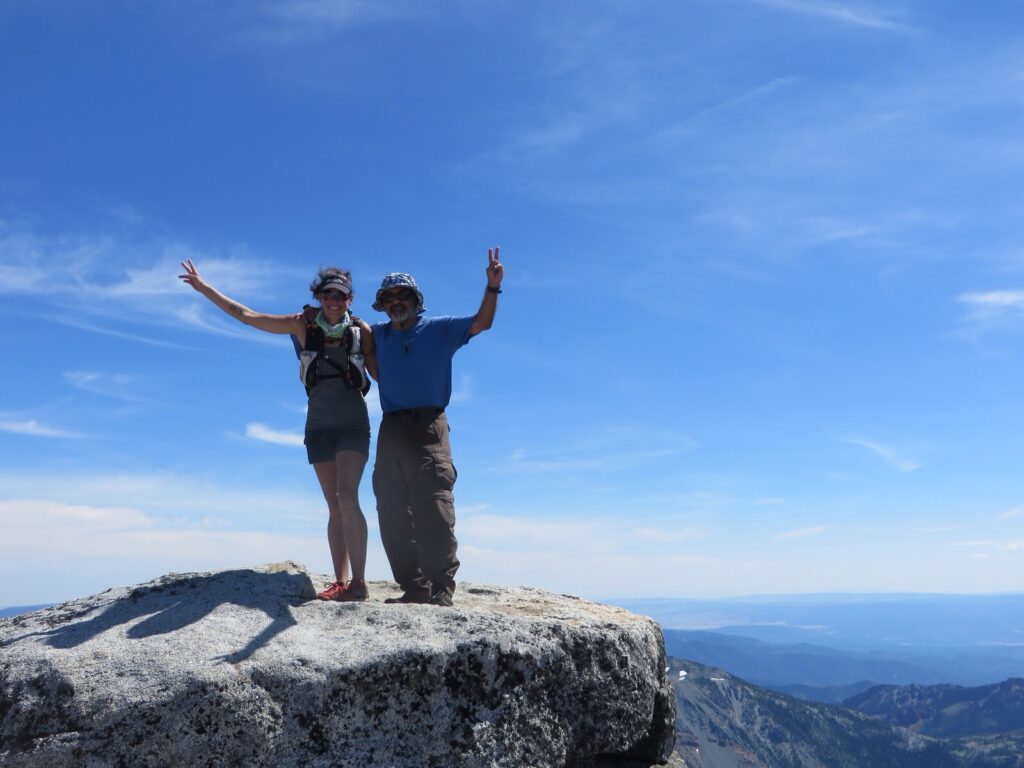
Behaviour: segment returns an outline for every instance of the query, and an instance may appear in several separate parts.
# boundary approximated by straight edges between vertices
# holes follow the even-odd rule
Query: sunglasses
[[[395,291],[388,291],[380,295],[382,303],[389,303],[397,300],[404,302],[413,300],[416,295],[411,289],[402,289]]]
[[[337,301],[348,299],[350,294],[335,290],[329,290],[318,293],[321,300],[326,299],[326,300]]]

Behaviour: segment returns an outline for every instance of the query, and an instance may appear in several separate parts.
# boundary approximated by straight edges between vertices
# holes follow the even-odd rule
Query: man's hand
[[[319,312],[319,308],[308,304],[303,306],[303,310],[301,314],[302,319],[308,324],[313,324],[316,322],[316,318]]]
[[[499,288],[503,279],[504,269],[499,259],[499,246],[492,249],[488,249],[488,266],[486,271],[487,275],[487,284],[489,288]]]
[[[504,274],[504,268],[499,259],[499,246],[488,250],[487,287],[479,309],[470,328],[471,336],[486,330],[492,327],[497,305],[497,294],[501,292],[500,287]]]

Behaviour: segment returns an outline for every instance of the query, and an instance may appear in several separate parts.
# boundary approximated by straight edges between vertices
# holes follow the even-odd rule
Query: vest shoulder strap
[[[309,351],[323,352],[324,334],[322,329],[315,323],[307,323],[306,330],[306,340],[305,349]]]

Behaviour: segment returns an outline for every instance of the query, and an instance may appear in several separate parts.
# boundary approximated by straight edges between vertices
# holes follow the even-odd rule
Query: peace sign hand
[[[487,275],[487,284],[489,288],[496,288],[500,287],[504,273],[504,268],[499,259],[499,254],[500,248],[496,246],[492,249],[488,249],[488,266],[486,271]]]
[[[179,275],[179,278],[197,291],[202,292],[207,285],[198,272],[191,259],[181,263],[181,267],[185,270],[185,274]]]

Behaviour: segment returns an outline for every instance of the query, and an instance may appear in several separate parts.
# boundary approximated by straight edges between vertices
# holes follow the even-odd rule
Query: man
[[[382,541],[395,578],[404,594],[387,602],[416,603],[451,606],[455,587],[454,577],[458,567],[453,488],[458,473],[452,463],[445,410],[450,400],[452,388],[452,357],[469,339],[492,326],[503,276],[498,247],[488,251],[487,286],[477,314],[465,317],[424,317],[423,297],[413,277],[404,273],[388,273],[377,293],[373,309],[386,312],[390,321],[373,325],[378,371],[378,385],[383,417],[378,437],[373,482]]]

